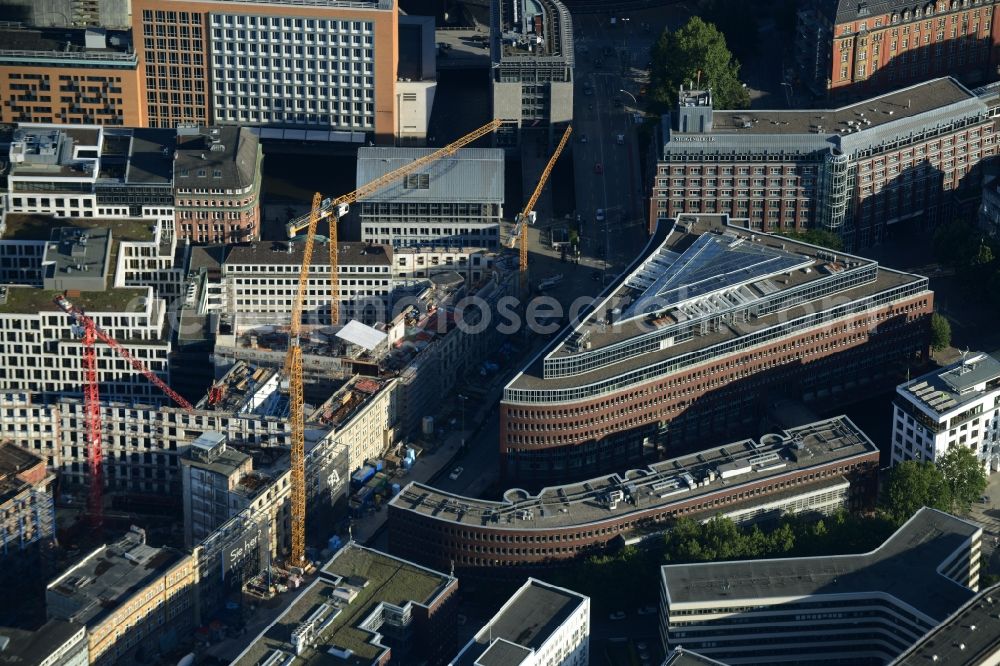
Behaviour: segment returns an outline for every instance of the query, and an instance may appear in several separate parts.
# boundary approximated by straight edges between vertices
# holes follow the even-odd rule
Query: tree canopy
[[[683,27],[675,31],[665,30],[652,48],[651,56],[652,64],[650,90],[650,103],[658,113],[675,110],[680,84],[712,88],[714,107],[720,109],[739,109],[749,107],[749,94],[739,79],[739,64],[727,48],[725,36],[713,25],[694,15]]]
[[[940,471],[931,461],[910,461],[897,464],[890,471],[883,494],[883,511],[897,523],[905,522],[919,509],[926,506],[944,511],[950,511],[952,503],[951,490]]]
[[[932,314],[930,325],[931,325],[931,348],[935,351],[941,351],[951,345],[951,329],[949,321],[942,315],[936,312]]]
[[[982,463],[971,449],[960,445],[951,448],[937,462],[938,467],[949,488],[953,511],[968,512],[971,506],[984,492],[988,484],[988,479]]]

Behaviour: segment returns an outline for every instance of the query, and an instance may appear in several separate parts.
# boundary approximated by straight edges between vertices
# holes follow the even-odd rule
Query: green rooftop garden
[[[61,227],[71,227],[83,229],[106,228],[112,230],[112,241],[151,241],[155,238],[152,230],[153,222],[137,220],[117,220],[86,218],[59,219],[46,215],[18,214],[9,214],[6,220],[6,230],[3,236],[3,240],[49,240],[53,229]]]
[[[372,635],[356,627],[372,612],[377,603],[383,602],[402,607],[411,601],[422,604],[429,602],[446,584],[447,578],[381,554],[355,547],[346,547],[323,573],[342,577],[359,576],[367,579],[368,583],[351,603],[346,605],[326,631],[318,637],[317,648],[301,655],[306,663],[313,664],[337,663],[352,666],[369,666],[382,650],[371,644]],[[239,665],[256,664],[273,649],[289,649],[292,631],[316,608],[328,599],[328,587],[319,585],[304,594],[239,661]],[[342,660],[333,657],[325,651],[331,646],[350,650],[354,653],[350,659]]]
[[[79,296],[71,297],[71,301],[86,311],[103,312],[134,311],[138,309],[137,303],[127,307],[134,301],[147,296],[149,288],[122,288],[102,292],[98,291],[81,292]],[[29,287],[9,286],[7,290],[7,303],[0,303],[0,313],[36,314],[41,311],[59,311],[53,300],[60,292]]]

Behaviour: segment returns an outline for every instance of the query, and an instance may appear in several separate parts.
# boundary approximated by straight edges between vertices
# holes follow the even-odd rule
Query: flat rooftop
[[[250,243],[228,245],[226,256],[223,262],[223,271],[229,265],[298,265],[302,263],[303,253],[302,243],[298,239],[289,241],[261,241]],[[339,247],[339,262],[340,266],[351,265],[377,265],[390,266],[392,258],[391,246],[371,245],[360,242],[340,242]],[[311,260],[313,266],[321,265],[329,266],[329,258],[326,238],[317,238]]]
[[[938,568],[968,541],[981,535],[982,528],[976,524],[927,507],[921,509],[881,545],[873,551],[864,554],[669,565],[660,568],[667,592],[669,605],[678,610],[689,604],[710,604],[716,601],[728,606],[742,600],[785,599],[828,594],[887,594],[911,606],[937,622],[942,621],[973,597],[974,591],[938,573]]]
[[[72,298],[73,303],[83,308],[85,312],[115,313],[137,311],[145,307],[145,303],[151,292],[151,287],[117,288],[104,291],[85,291]],[[62,312],[52,300],[63,291],[41,289],[29,287],[8,286],[0,288],[0,314],[9,314],[13,313],[31,315],[49,312]]]
[[[501,22],[502,30],[496,30],[494,38],[499,41],[503,60],[514,58],[527,58],[536,59],[562,57],[571,65],[574,61],[572,17],[566,7],[558,0],[500,0],[498,16],[493,20]]]
[[[927,289],[927,278],[881,267],[875,261],[793,240],[740,228],[722,215],[685,215],[675,222],[661,223],[640,256],[577,325],[564,329],[545,351],[537,356],[505,387],[507,396],[512,389],[571,389],[596,384],[601,382],[754,333],[820,311],[906,285],[918,292]]]
[[[571,528],[616,519],[690,500],[740,485],[754,483],[837,461],[848,461],[857,457],[878,455],[878,449],[848,417],[841,416],[762,437],[759,441],[748,439],[653,464],[646,467],[566,485],[543,488],[536,496],[517,488],[506,491],[502,501],[488,501],[447,493],[412,481],[388,502],[391,506],[454,523],[517,530]],[[620,499],[613,502],[615,492]]]
[[[452,663],[456,666],[516,666],[541,647],[551,636],[588,598],[573,591],[551,585],[530,577],[462,650],[459,655]]]
[[[871,129],[887,123],[933,111],[954,103],[976,98],[971,92],[952,78],[946,77],[931,80],[846,106],[832,109],[785,110],[715,110],[712,115],[713,128],[711,133],[762,134],[837,134],[857,123],[861,130]]]
[[[1000,583],[981,591],[946,620],[897,658],[890,666],[922,666],[933,663],[949,666],[976,666],[986,663],[993,663],[1000,652]]]
[[[83,624],[96,624],[117,610],[119,606],[179,562],[185,555],[173,549],[152,547],[145,543],[145,535],[132,531],[115,543],[100,547],[47,586],[48,611],[51,616]]]
[[[135,128],[127,131],[131,134],[126,170],[123,180],[128,183],[146,185],[161,185],[170,186],[173,182],[174,153],[176,149],[176,130],[166,129]],[[108,129],[105,137],[116,130]]]
[[[148,221],[134,220],[123,220],[96,218],[56,218],[48,215],[13,213],[6,216],[5,231],[0,240],[33,241],[46,241],[50,240],[53,229],[59,227],[70,227],[81,230],[102,229],[109,229],[112,233],[113,240],[117,242],[150,242],[155,240],[154,224]]]
[[[897,394],[909,401],[921,407],[930,414],[937,417],[959,410],[963,405],[981,398],[987,393],[1000,390],[1000,362],[988,353],[970,353],[964,358],[948,366],[935,370],[901,385],[897,389]]]
[[[87,126],[80,127],[25,124],[19,124],[12,134],[9,156],[10,160],[10,175],[14,177],[30,176],[41,176],[55,178],[70,178],[78,180],[90,180],[94,178],[101,132],[98,128]],[[74,156],[78,149],[90,150],[89,157]]]
[[[402,608],[410,602],[429,606],[449,587],[457,584],[457,579],[368,548],[361,547],[352,542],[345,546],[321,569],[319,578],[306,588],[277,620],[268,627],[233,662],[233,666],[259,666],[278,650],[295,656],[295,649],[292,644],[292,632],[305,622],[310,622],[317,628],[316,645],[305,650],[295,662],[319,666],[370,666],[386,648],[374,642],[374,634],[359,627],[383,603]],[[348,603],[334,596],[334,590],[349,589],[357,595]],[[345,660],[327,652],[333,647],[352,650],[353,655]]]
[[[498,203],[504,200],[504,158],[502,149],[482,148],[463,148],[428,165],[421,171],[400,179],[374,193],[363,198],[359,202],[447,202]],[[358,152],[356,180],[359,187],[410,163],[416,159],[432,154],[437,149],[427,148],[361,147]]]
[[[78,637],[78,642],[74,644],[77,649],[71,652],[87,654],[86,634],[82,625],[60,620],[49,620],[39,628],[33,631],[7,627],[0,627],[0,637],[6,638],[10,641],[0,653],[0,665],[22,666],[42,663],[51,656],[55,648],[63,646],[74,637]],[[57,664],[69,663],[65,661],[58,661]]]
[[[184,128],[177,128],[174,146],[176,150],[168,164],[172,169],[174,181],[177,187],[197,189],[213,188],[226,189],[240,189],[252,186],[258,177],[257,164],[259,141],[258,136],[248,129],[235,126]]]
[[[110,229],[104,228],[81,229],[74,227],[58,227],[53,230],[42,259],[44,275],[46,279],[63,278],[75,280],[89,278],[105,280],[109,270],[107,263],[109,259],[109,250],[112,243],[112,235]]]

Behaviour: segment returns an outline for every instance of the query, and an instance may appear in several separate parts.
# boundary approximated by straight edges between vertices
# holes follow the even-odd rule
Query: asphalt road
[[[642,178],[639,163],[639,153],[646,148],[638,145],[634,113],[640,111],[637,98],[654,31],[644,31],[638,22],[630,21],[614,30],[609,30],[605,18],[595,15],[575,16],[576,40],[576,87],[574,91],[574,166],[576,177],[577,212],[581,215],[581,249],[584,256],[599,260],[608,259],[609,276],[632,260],[646,240]],[[603,211],[604,220],[598,220],[598,209]]]

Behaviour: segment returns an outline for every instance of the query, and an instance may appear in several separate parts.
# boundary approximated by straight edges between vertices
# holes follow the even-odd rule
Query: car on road
[[[579,142],[582,143],[587,143],[588,139],[586,134],[581,134],[579,138]]]
[[[602,277],[600,271],[594,271],[591,275],[591,279],[596,282],[597,282],[601,281]]]
[[[593,94],[593,90],[589,85],[584,87],[583,91],[585,96],[592,96]]]
[[[991,498],[987,495],[982,495],[980,498],[980,502],[983,504],[989,504]]]
[[[619,146],[624,144],[624,134],[618,134],[616,138],[616,142]]]
[[[596,210],[595,214],[595,218],[597,222],[602,222],[605,218],[605,210],[600,208]]]
[[[623,620],[626,616],[625,611],[615,611],[609,615],[609,619],[613,621]]]
[[[601,163],[597,162],[594,166],[594,173],[598,175],[602,175],[603,173],[603,167]]]
[[[655,614],[658,612],[656,607],[651,605],[640,607],[637,611],[639,615],[648,615]]]
[[[594,67],[597,68],[601,68],[603,64],[603,63],[602,59],[598,58],[594,60]]]
[[[453,481],[458,479],[464,471],[463,467],[459,466],[452,470],[449,477]]]

